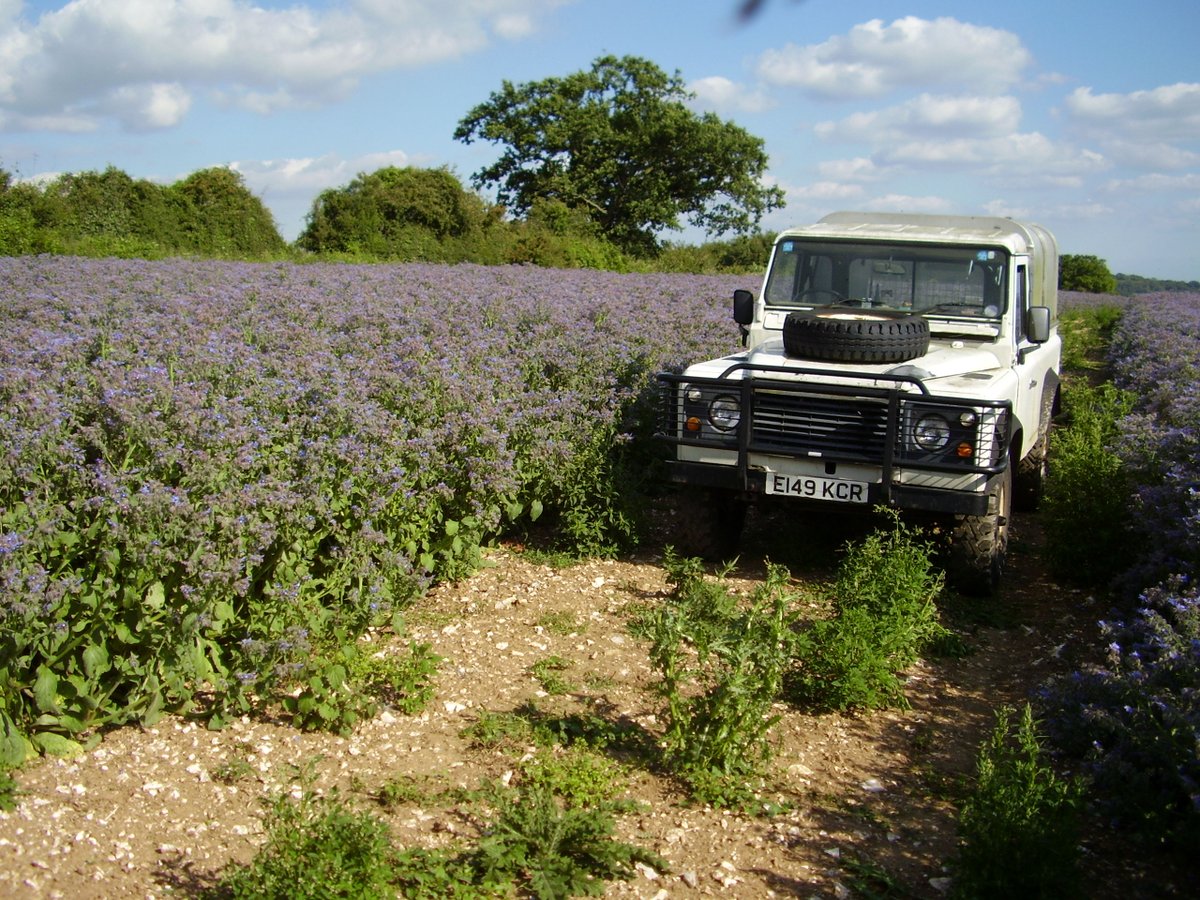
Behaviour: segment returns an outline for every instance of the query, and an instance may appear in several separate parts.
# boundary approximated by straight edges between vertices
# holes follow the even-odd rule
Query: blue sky
[[[1144,0],[1140,3],[1009,0],[1005,3],[764,0],[748,22],[734,15],[743,0],[295,0],[76,0],[70,3],[0,1],[0,166],[26,179],[116,166],[134,177],[169,183],[210,165],[233,166],[272,211],[286,239],[295,238],[317,193],[385,165],[448,166],[465,181],[498,153],[488,144],[463,145],[452,138],[457,121],[506,81],[522,82],[584,70],[601,54],[643,56],[689,83],[697,111],[712,111],[764,139],[770,159],[768,178],[787,192],[787,207],[762,222],[768,230],[810,221],[839,208],[1025,216],[1054,230],[1064,252],[1101,255],[1115,272],[1200,280],[1200,4],[1193,0]]]

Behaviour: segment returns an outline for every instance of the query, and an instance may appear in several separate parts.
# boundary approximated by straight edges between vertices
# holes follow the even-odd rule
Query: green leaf
[[[0,768],[16,768],[36,755],[36,750],[30,740],[18,729],[13,721],[4,713],[0,711]]]
[[[52,732],[41,732],[32,736],[32,744],[42,752],[48,755],[63,757],[70,757],[82,752],[83,748],[79,742]]]
[[[530,517],[531,521],[537,521],[543,513],[543,503],[539,500],[533,500],[530,505]]]
[[[38,709],[45,713],[51,713],[56,714],[60,712],[57,701],[58,689],[58,676],[44,665],[39,667],[38,675],[33,688],[34,699]]]
[[[165,588],[161,581],[156,581],[148,587],[143,600],[144,605],[149,608],[155,610],[161,609],[165,603]]]
[[[325,673],[325,678],[331,689],[336,690],[342,687],[346,681],[347,675],[347,671],[345,667],[340,664],[334,664],[327,669]]]
[[[446,520],[444,527],[445,534],[452,537],[458,533],[460,527],[458,522],[454,520]]]
[[[106,648],[101,644],[94,644],[87,647],[83,652],[82,657],[85,673],[89,679],[94,679],[109,669],[109,656]]]

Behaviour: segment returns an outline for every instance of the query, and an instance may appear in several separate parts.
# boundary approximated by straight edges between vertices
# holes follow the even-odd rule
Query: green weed
[[[405,715],[416,715],[426,708],[434,693],[434,679],[442,658],[433,653],[429,644],[411,641],[406,655],[358,655],[351,661],[350,676],[367,694],[390,705]]]
[[[616,879],[627,880],[635,876],[634,863],[640,862],[661,871],[668,870],[667,862],[653,852],[614,838],[616,814],[631,812],[633,805],[608,800],[585,808],[563,804],[545,784],[532,784],[502,798],[496,819],[479,842],[469,861],[481,886],[503,892],[516,887],[535,898],[561,898],[580,895],[597,896],[604,892],[605,882]]]
[[[549,788],[568,807],[588,808],[614,800],[624,791],[628,772],[626,766],[578,744],[560,751],[542,750],[521,765],[520,775],[522,784]]]
[[[6,769],[0,768],[0,811],[11,812],[17,807],[17,798],[20,792],[18,783]]]
[[[1051,432],[1051,457],[1053,461],[1053,477],[1048,480],[1041,515],[1045,531],[1045,556],[1055,574],[1080,583],[1106,586],[1138,558],[1138,547],[1129,524],[1133,489],[1131,478],[1115,449],[1120,435],[1117,422],[1133,409],[1133,397],[1108,383],[1098,387],[1074,386],[1064,394],[1065,423]]]
[[[563,636],[569,636],[583,634],[587,629],[587,623],[580,623],[576,615],[570,611],[553,611],[543,615],[537,620],[536,624],[552,634]]]
[[[283,795],[273,801],[265,821],[267,841],[249,864],[234,866],[224,874],[212,896],[242,900],[288,900],[304,898],[394,898],[392,859],[394,855],[387,824],[363,812],[354,811],[338,798],[326,799],[307,792],[299,801]]]
[[[546,693],[552,695],[558,695],[570,693],[576,690],[576,686],[566,679],[562,674],[574,665],[571,661],[556,655],[540,659],[530,667],[530,672],[538,682]]]
[[[960,850],[957,862],[954,896],[976,900],[1013,897],[1066,898],[1081,896],[1077,867],[1078,810],[1082,789],[1077,782],[1060,780],[1044,759],[1031,709],[1027,703],[1015,727],[1011,722],[1012,709],[998,709],[994,730],[979,752],[977,786],[962,808],[959,821]]]
[[[646,612],[633,624],[634,631],[651,639],[650,658],[660,677],[658,689],[667,702],[664,742],[664,763],[688,784],[696,796],[709,802],[735,806],[748,799],[742,787],[747,777],[756,775],[771,753],[766,734],[779,718],[770,711],[781,689],[783,674],[790,662],[794,638],[793,596],[787,591],[788,573],[780,567],[769,566],[768,576],[744,609],[720,580],[707,579],[698,560],[678,558],[669,552],[664,563],[674,590],[667,602]]]
[[[834,616],[817,621],[799,637],[796,665],[789,677],[789,694],[804,705],[833,709],[866,708],[905,704],[902,682],[897,674],[913,664],[933,641],[949,646],[946,630],[940,625],[935,601],[942,590],[943,576],[932,564],[933,547],[900,520],[895,511],[885,511],[891,519],[891,528],[876,530],[861,542],[849,544],[833,585]]]

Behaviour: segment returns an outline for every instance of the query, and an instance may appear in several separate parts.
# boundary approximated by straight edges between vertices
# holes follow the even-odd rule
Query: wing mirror
[[[733,299],[733,318],[736,323],[743,326],[749,326],[753,321],[755,299],[751,291],[743,289],[734,290]]]
[[[1027,322],[1026,335],[1031,342],[1040,344],[1049,340],[1051,320],[1050,309],[1044,306],[1034,306],[1029,309]]]

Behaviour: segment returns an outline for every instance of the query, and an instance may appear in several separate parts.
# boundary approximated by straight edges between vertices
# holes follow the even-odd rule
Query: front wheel
[[[701,488],[683,487],[678,496],[678,519],[676,524],[674,545],[682,555],[696,557],[712,562],[725,562],[737,555],[747,510],[747,502],[725,491]]]
[[[949,563],[949,575],[952,583],[963,593],[979,596],[993,595],[998,588],[1004,568],[1008,541],[1012,496],[1012,469],[1010,465],[998,477],[988,499],[988,509],[983,515],[957,517],[950,536]]]

